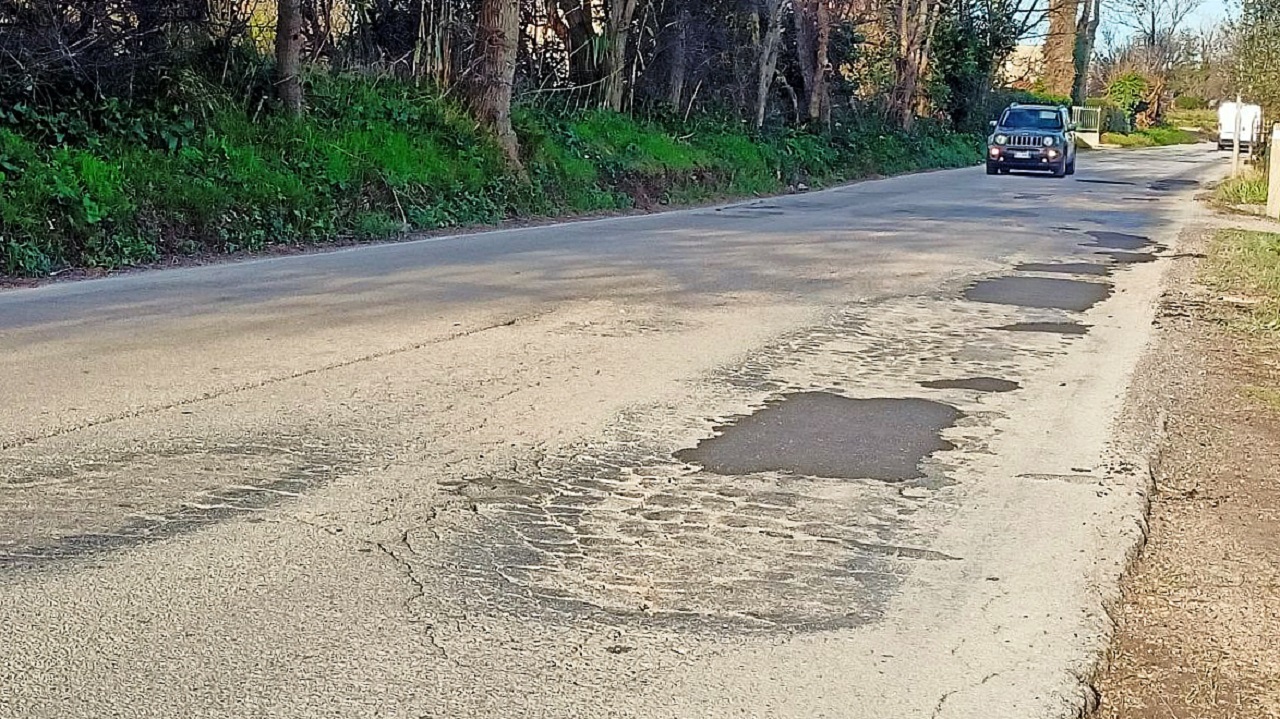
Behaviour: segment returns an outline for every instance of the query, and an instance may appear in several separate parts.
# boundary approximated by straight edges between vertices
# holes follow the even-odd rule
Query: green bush
[[[1141,73],[1131,72],[1116,77],[1107,87],[1107,99],[1124,113],[1131,122],[1134,117],[1146,104],[1146,97],[1149,91],[1149,85],[1147,80]]]

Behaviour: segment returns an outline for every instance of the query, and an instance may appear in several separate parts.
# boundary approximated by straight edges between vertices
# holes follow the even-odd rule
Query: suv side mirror
[[[989,124],[989,128],[993,131],[998,128],[998,121],[994,120],[990,120],[988,124]]]
[[[1078,130],[1078,125],[1075,123],[1069,123],[1067,126],[1067,130],[1070,132],[1074,132]]]

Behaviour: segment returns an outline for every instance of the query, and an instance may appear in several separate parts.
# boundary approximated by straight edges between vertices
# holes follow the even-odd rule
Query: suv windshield
[[[1000,123],[1001,127],[1012,129],[1047,130],[1063,130],[1062,116],[1057,110],[1025,108],[1009,108],[1005,113]]]

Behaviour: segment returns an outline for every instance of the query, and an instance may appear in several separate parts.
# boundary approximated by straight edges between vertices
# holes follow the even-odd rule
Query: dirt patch
[[[1148,541],[1142,556],[1122,585],[1124,601],[1117,614],[1118,631],[1109,654],[1109,666],[1096,684],[1102,701],[1093,719],[1274,719],[1280,716],[1280,536],[1280,400],[1280,367],[1275,360],[1280,343],[1233,331],[1241,311],[1201,287],[1185,283],[1165,296],[1159,323],[1157,385],[1167,400],[1166,445],[1157,460]]]

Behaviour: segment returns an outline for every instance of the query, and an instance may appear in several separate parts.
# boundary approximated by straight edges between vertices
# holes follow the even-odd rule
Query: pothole
[[[1024,277],[997,277],[977,282],[965,290],[964,296],[968,301],[1036,308],[1057,309],[1083,312],[1111,295],[1111,284],[1052,278]]]
[[[1110,257],[1112,261],[1118,264],[1135,264],[1153,262],[1158,258],[1155,254],[1147,252],[1129,252],[1112,250],[1110,251],[1101,251],[1095,254],[1104,255]]]
[[[1023,322],[998,327],[994,329],[1005,331],[1018,332],[1029,332],[1052,333],[1067,335],[1083,335],[1088,332],[1089,326],[1077,323],[1061,322]]]
[[[1003,393],[1020,389],[1020,383],[1002,379],[989,377],[972,377],[974,378],[953,379],[925,381],[918,383],[922,386],[931,389],[961,389],[985,392]]]
[[[1166,192],[1196,187],[1200,187],[1200,182],[1195,180],[1185,179],[1165,179],[1153,182],[1149,186],[1152,191]]]
[[[1106,231],[1090,231],[1085,233],[1094,238],[1092,245],[1109,249],[1129,251],[1140,250],[1153,244],[1149,237],[1134,234]]]
[[[1026,263],[1017,265],[1015,269],[1019,271],[1031,272],[1071,274],[1105,276],[1112,272],[1111,268],[1104,264],[1083,262],[1075,263]]]
[[[764,409],[717,429],[718,435],[699,443],[697,447],[675,453],[678,460],[701,466],[710,473],[733,476],[775,472],[825,478],[903,481],[925,477],[919,463],[932,453],[954,448],[940,434],[962,416],[960,411],[949,405],[922,399],[906,398],[853,399],[822,392],[795,393],[768,403]]]
[[[1096,179],[1076,179],[1077,182],[1089,184],[1111,185],[1130,186],[1134,185],[1137,183],[1127,181]]]

